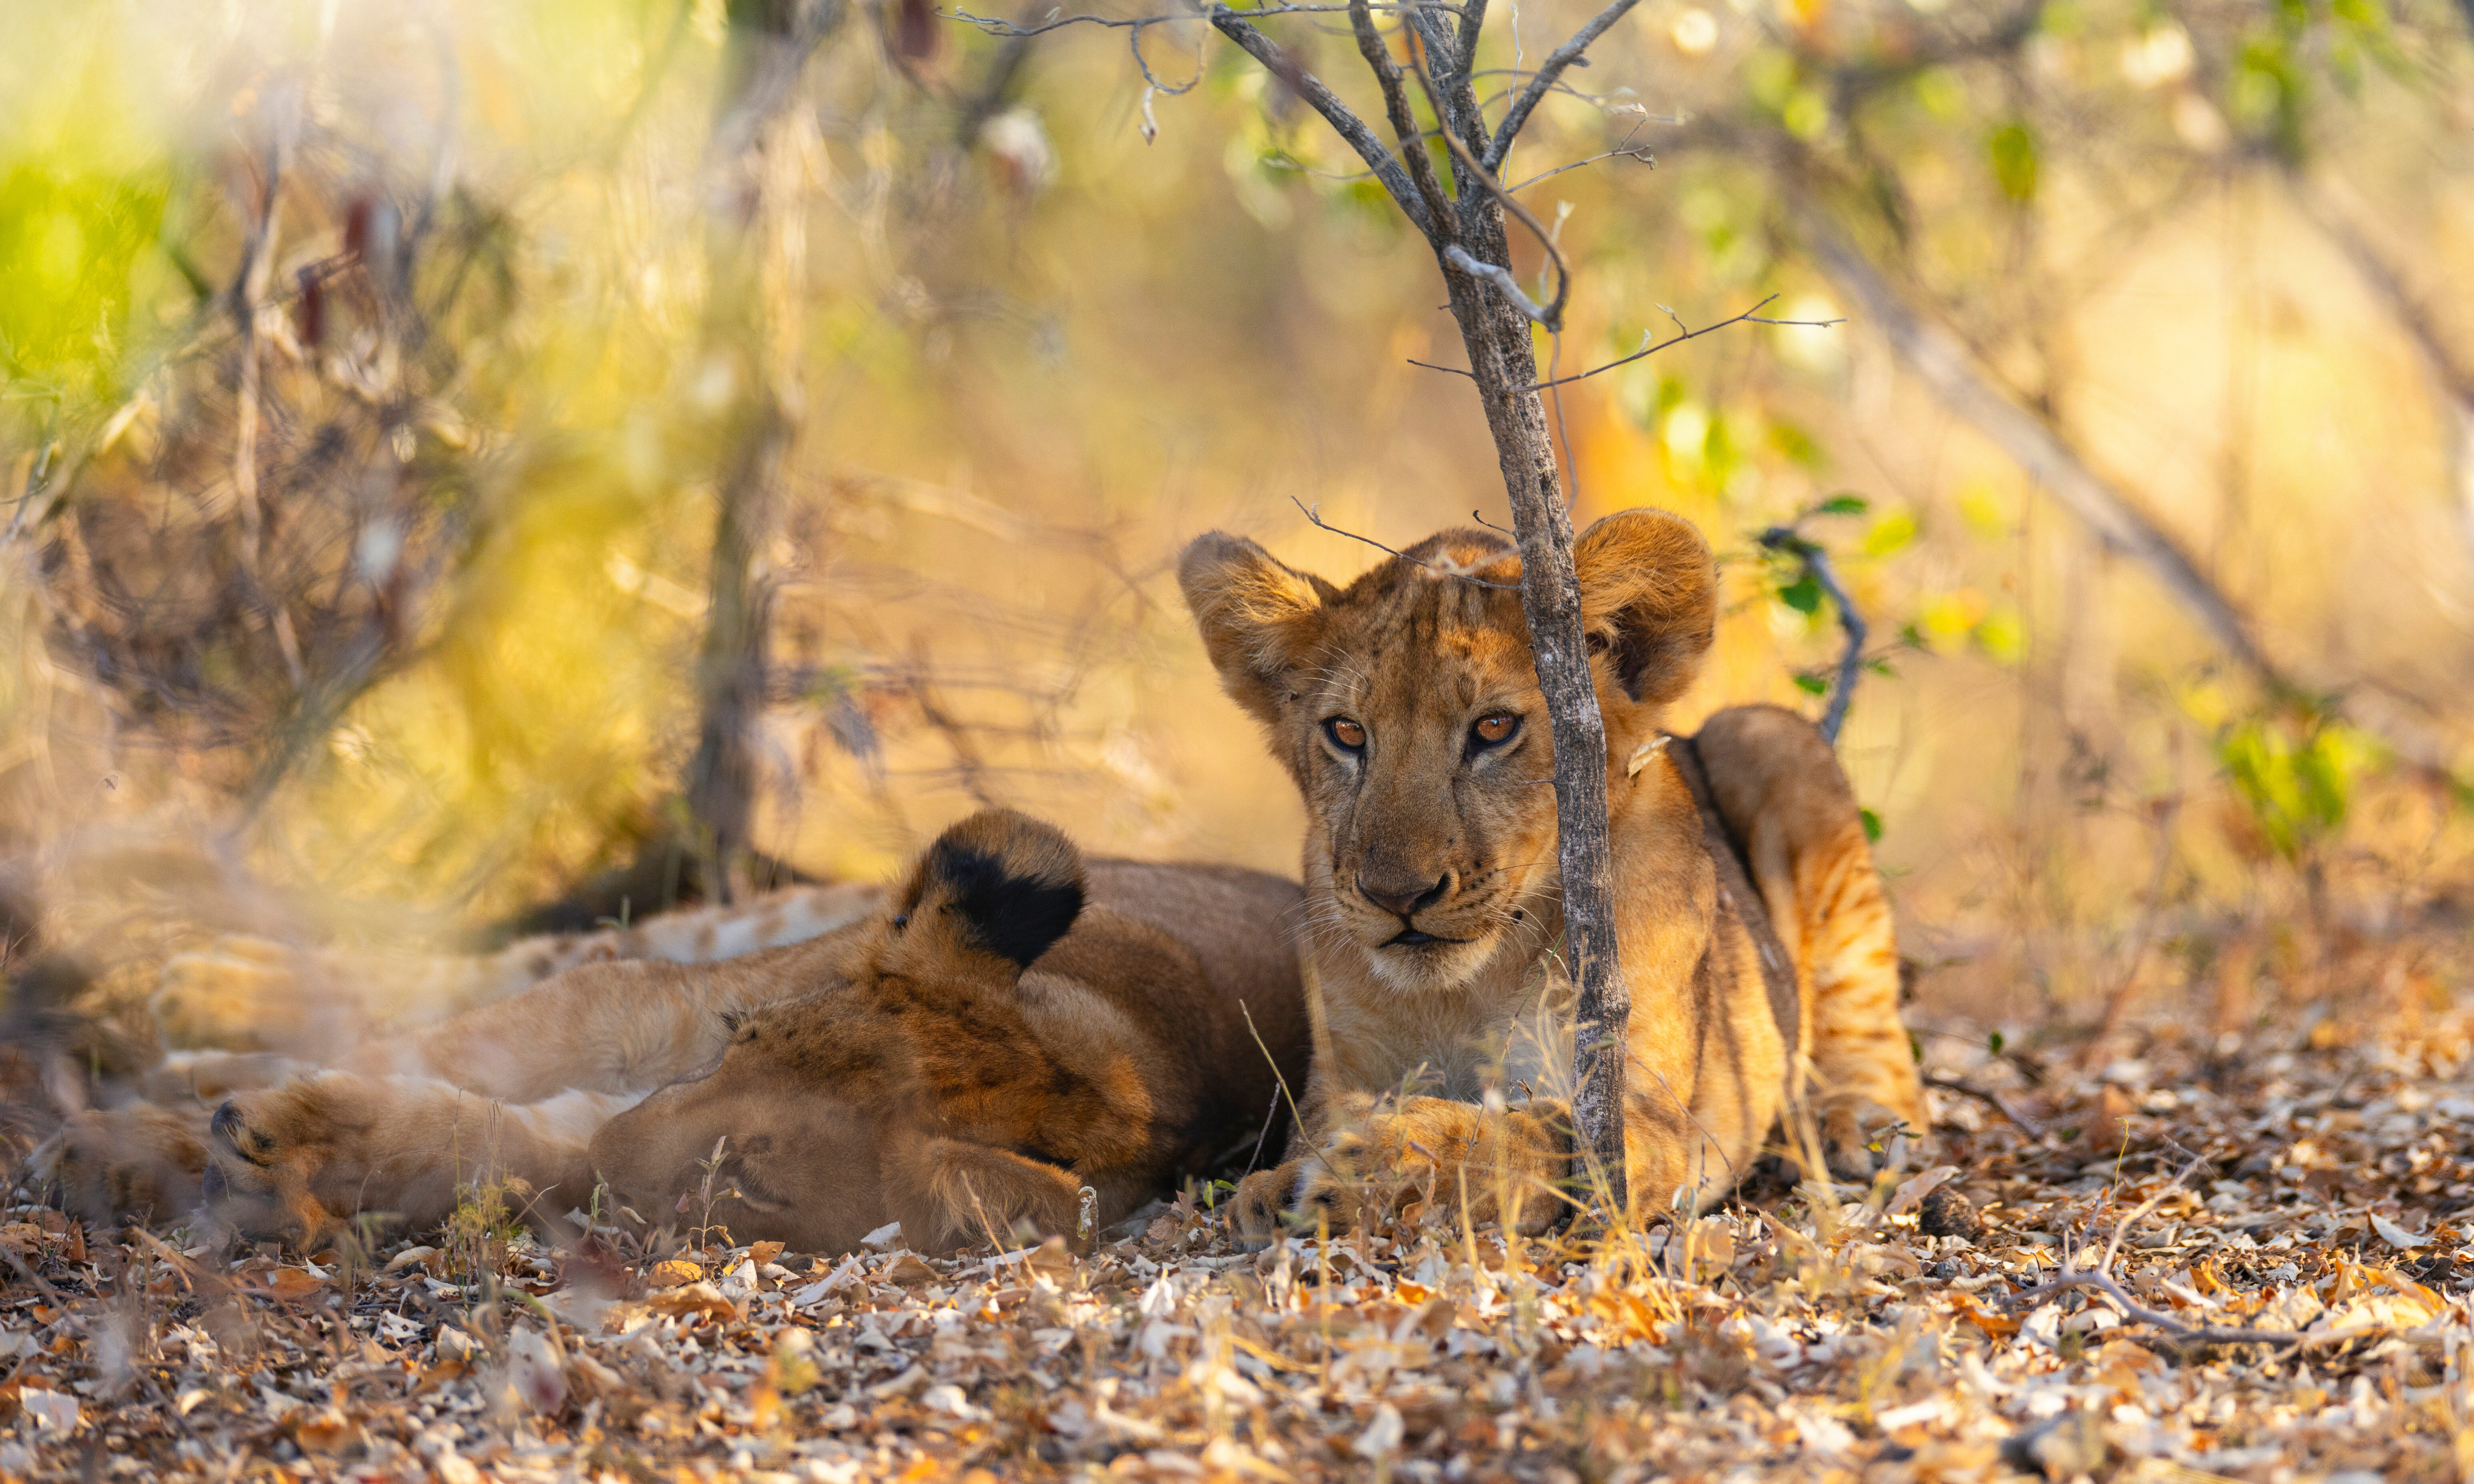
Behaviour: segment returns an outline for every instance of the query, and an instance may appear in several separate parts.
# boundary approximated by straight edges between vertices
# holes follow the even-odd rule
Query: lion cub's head
[[[1452,988],[1482,970],[1508,943],[1537,947],[1541,909],[1551,913],[1556,850],[1552,742],[1518,590],[1522,563],[1507,539],[1459,529],[1432,537],[1343,587],[1280,564],[1249,539],[1212,532],[1184,552],[1179,580],[1226,690],[1269,729],[1273,750],[1298,781],[1310,815],[1305,884],[1318,904],[1317,934],[1361,947],[1379,979],[1401,989]],[[1684,519],[1640,509],[1607,516],[1578,538],[1575,554],[1593,676],[1614,764],[1657,725],[1657,710],[1690,684],[1713,634],[1716,571],[1706,542]]]

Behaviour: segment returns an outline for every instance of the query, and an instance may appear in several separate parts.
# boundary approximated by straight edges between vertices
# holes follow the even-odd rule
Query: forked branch
[[[1497,129],[1487,151],[1486,163],[1489,170],[1499,170],[1522,128],[1538,105],[1557,84],[1563,74],[1583,57],[1590,45],[1637,4],[1637,0],[1615,0],[1549,56],[1514,103]]]
[[[1244,13],[1214,2],[1203,12],[1214,27],[1280,80],[1322,117],[1352,148],[1420,231],[1431,238],[1435,227],[1425,201],[1408,171],[1361,118],[1290,53],[1252,25]],[[1412,145],[1401,153],[1415,155],[1421,146]]]

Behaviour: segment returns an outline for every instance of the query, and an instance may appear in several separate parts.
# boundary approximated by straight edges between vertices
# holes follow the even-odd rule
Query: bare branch
[[[1999,1092],[1976,1087],[1962,1079],[1946,1075],[1928,1073],[1923,1079],[1928,1086],[1959,1093],[1987,1104],[2032,1138],[2042,1138],[2046,1131],[2041,1121],[2018,1109]]]
[[[1826,739],[1834,745],[1844,722],[1860,671],[1868,629],[1856,608],[1836,578],[1826,547],[1801,536],[1793,526],[1773,526],[1758,539],[1763,548],[1794,556],[1835,606],[1846,642],[1837,669],[1837,675],[1820,729]]]
[[[1458,234],[1449,203],[1434,172],[1432,158],[1419,142],[1421,135],[1409,107],[1398,65],[1392,57],[1388,44],[1375,28],[1366,0],[1356,0],[1350,7],[1351,22],[1360,52],[1381,87],[1392,131],[1401,143],[1410,175],[1428,211],[1427,236],[1439,246],[1457,242]],[[1443,132],[1450,138],[1448,126]]]
[[[1908,368],[1953,412],[1964,418],[2080,519],[2108,548],[2134,558],[2184,607],[2213,639],[2271,691],[2329,705],[2377,735],[2401,758],[2429,775],[2451,777],[2456,748],[2377,689],[2287,670],[2268,658],[2246,618],[2179,545],[2118,486],[2098,474],[2052,423],[2020,404],[1956,334],[1921,314],[1809,198],[1800,180],[1787,180],[1797,227],[1827,274],[1856,299]]]
[[[2391,322],[2411,339],[2423,358],[2437,391],[2447,403],[2455,436],[2449,453],[2461,529],[2469,556],[2474,556],[2474,360],[2462,355],[2440,332],[2438,318],[2428,296],[2417,291],[2405,273],[2366,233],[2352,192],[2327,180],[2311,179],[2294,170],[2288,180],[2305,215],[2345,257],[2361,280],[2387,308]]]
[[[1499,170],[1517,135],[1536,107],[1565,70],[1575,63],[1598,37],[1633,9],[1637,0],[1615,0],[1548,57],[1503,118],[1485,156],[1489,170]]]
[[[1357,153],[1420,231],[1432,237],[1434,227],[1423,198],[1408,173],[1364,121],[1284,49],[1248,22],[1245,13],[1214,2],[1204,12],[1213,25],[1311,106]]]
[[[958,9],[937,13],[943,17],[972,25],[994,36],[1030,37],[1077,25],[1089,25],[1104,29],[1142,29],[1156,25],[1198,18],[1195,12],[1183,12],[1133,17],[1113,17],[1085,13],[1055,17],[1029,27],[999,17],[982,16]],[[1263,6],[1234,12],[1248,19],[1265,16],[1306,13],[1346,13],[1350,8],[1346,4],[1319,5],[1280,4]],[[1369,0],[1371,10],[1388,12],[1438,10],[1457,13],[1464,8],[1444,0],[1413,0],[1409,3],[1396,3],[1393,0]]]
[[[1754,323],[1822,328],[1845,323],[1843,319],[1821,321],[1787,320],[1762,317],[1758,311],[1776,299],[1777,295],[1771,295],[1758,302],[1750,310],[1694,330],[1685,328],[1678,320],[1678,333],[1663,341],[1651,343],[1649,332],[1644,332],[1642,347],[1635,352],[1582,372],[1534,384],[1524,390],[1539,392],[1587,379],[1657,353],[1677,345],[1740,323]]]
[[[1638,132],[1641,121],[1636,121],[1633,131],[1627,134],[1622,145],[1542,172],[1516,184],[1505,187],[1506,192],[1516,193],[1559,175],[1611,158],[1627,157],[1652,168],[1656,166],[1656,156],[1645,147],[1632,146],[1630,141]]]
[[[1442,135],[1459,165],[1464,187],[1473,182],[1520,222],[1538,240],[1551,258],[1557,276],[1557,290],[1552,301],[1541,311],[1519,288],[1508,270],[1480,262],[1465,252],[1444,251],[1444,257],[1462,270],[1495,283],[1533,321],[1556,331],[1562,328],[1562,315],[1570,291],[1570,271],[1553,236],[1528,208],[1510,195],[1456,132],[1446,127]],[[1431,99],[1437,97],[1436,84],[1420,64],[1417,74]]]

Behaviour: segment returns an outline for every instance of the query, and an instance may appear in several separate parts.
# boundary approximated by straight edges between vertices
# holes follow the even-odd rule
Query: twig
[[[1517,183],[1504,188],[1508,192],[1516,193],[1561,174],[1613,157],[1628,157],[1654,169],[1656,156],[1644,147],[1631,146],[1630,141],[1639,132],[1640,122],[1636,120],[1634,128],[1626,136],[1624,145],[1547,170]]]
[[[1178,12],[1131,17],[1113,17],[1085,13],[1054,17],[1030,27],[999,17],[982,16],[958,9],[936,12],[943,17],[978,27],[989,35],[1006,37],[1031,37],[1081,23],[1107,29],[1141,29],[1159,24],[1199,18],[1195,12]],[[1351,8],[1346,4],[1317,5],[1281,4],[1230,12],[1243,18],[1299,13],[1345,13]],[[1446,0],[1414,0],[1410,3],[1397,3],[1394,0],[1368,0],[1371,9],[1387,12],[1436,10],[1458,13],[1463,8]],[[1201,14],[1210,19],[1208,9]]]
[[[2103,1256],[2097,1268],[2098,1273],[2109,1273],[2123,1238],[2132,1225],[2151,1213],[2169,1194],[2181,1187],[2191,1174],[2208,1162],[2205,1156],[2195,1157],[2169,1181],[2150,1195],[2140,1207],[2118,1220]]]
[[[1501,121],[1487,151],[1485,162],[1489,170],[1498,170],[1530,114],[1564,71],[1573,64],[1603,33],[1633,9],[1637,0],[1615,0],[1548,57]]]
[[[1282,47],[1248,22],[1247,14],[1216,3],[1207,6],[1204,14],[1221,32],[1292,89],[1302,101],[1315,109],[1360,156],[1421,232],[1431,233],[1432,226],[1425,203],[1408,173],[1363,120]]]
[[[1424,233],[1447,258],[1458,236],[1448,199],[1444,196],[1428,153],[1417,143],[1421,137],[1401,83],[1401,69],[1392,57],[1388,43],[1374,28],[1368,0],[1352,0],[1348,13],[1361,55],[1379,84],[1392,132],[1401,144],[1408,172],[1429,215]],[[1452,132],[1447,126],[1443,132],[1448,139]]]
[[[2163,1330],[2171,1340],[2188,1345],[2241,1344],[2302,1345],[2341,1342],[2384,1330],[2384,1326],[2357,1326],[2315,1335],[2294,1330],[2264,1329],[2237,1327],[2193,1326],[2138,1303],[2112,1277],[2090,1271],[2063,1271],[2045,1282],[1996,1301],[2004,1306],[2032,1306],[2066,1290],[2082,1289],[2100,1293],[2129,1320]]]
[[[1441,254],[1444,260],[1462,272],[1492,283],[1513,302],[1528,319],[1553,328],[1559,321],[1562,296],[1560,291],[1555,304],[1541,308],[1527,295],[1508,269],[1479,260],[1456,243],[1443,245]],[[1568,287],[1568,278],[1561,278],[1558,286]]]
[[[2018,1110],[1999,1092],[1977,1088],[1960,1079],[1944,1075],[1928,1074],[1923,1079],[1928,1086],[1960,1093],[1987,1104],[2031,1137],[2041,1139],[2047,1132],[2041,1122]]]
[[[1480,586],[1499,590],[1519,591],[1519,585],[1489,582],[1455,568],[1408,557],[1403,553],[1367,537],[1330,525],[1321,518],[1318,506],[1307,507],[1294,495],[1292,500],[1314,525],[1322,530],[1369,544],[1394,557],[1431,571]]]
[[[1680,320],[1676,321],[1679,333],[1663,341],[1651,343],[1650,332],[1644,331],[1642,347],[1635,352],[1582,372],[1533,384],[1519,390],[1540,392],[1591,377],[1657,353],[1671,347],[1740,323],[1757,323],[1804,327],[1829,327],[1845,323],[1843,317],[1821,321],[1789,320],[1762,317],[1758,311],[1779,298],[1774,293],[1757,303],[1752,309],[1695,330],[1684,327]]]
[[[1835,745],[1861,671],[1862,654],[1869,629],[1837,579],[1825,547],[1801,536],[1793,526],[1773,526],[1762,533],[1758,541],[1766,549],[1796,557],[1835,606],[1846,639],[1831,699],[1819,727],[1826,739]]]

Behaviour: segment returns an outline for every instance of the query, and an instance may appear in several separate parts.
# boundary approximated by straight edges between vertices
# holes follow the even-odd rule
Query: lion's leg
[[[663,914],[631,925],[588,933],[531,937],[489,955],[305,948],[249,934],[225,935],[202,950],[178,955],[165,963],[152,1002],[158,1023],[175,1045],[242,1049],[283,1049],[323,1053],[349,1042],[374,1020],[402,1026],[430,1024],[452,1015],[506,1001],[581,966],[632,960],[704,965],[812,940],[866,917],[883,899],[877,886],[818,886],[774,893],[744,904]]]
[[[1752,872],[1780,937],[1797,965],[1806,1018],[1801,1042],[1811,1084],[1810,1103],[1831,1166],[1843,1174],[1867,1174],[1887,1161],[1889,1131],[1901,1126],[1918,1141],[1928,1136],[1929,1117],[1908,1038],[1899,1017],[1900,979],[1893,916],[1851,791],[1829,745],[1807,722],[1783,709],[1762,706],[1721,711],[1707,722],[1698,741],[1716,804],[1751,856]]]
[[[86,1220],[103,1223],[127,1214],[166,1222],[186,1214],[199,1205],[206,1160],[205,1109],[166,1109],[141,1103],[109,1110],[89,1110],[73,1113],[32,1156],[36,1174],[60,1185],[65,1209]]]
[[[1298,1162],[1295,1207],[1299,1213],[1322,1219],[1335,1231],[1351,1228],[1363,1209],[1388,1209],[1413,1198],[1441,1209],[1456,1209],[1466,1197],[1471,1220],[1506,1220],[1520,1231],[1539,1231],[1552,1224],[1567,1207],[1560,1189],[1573,1166],[1569,1111],[1560,1100],[1536,1099],[1522,1109],[1494,1113],[1475,1104],[1439,1097],[1414,1096],[1390,1104],[1363,1118],[1336,1120],[1318,1149]]]
[[[219,1216],[246,1232],[314,1236],[359,1211],[384,1212],[417,1227],[439,1224],[452,1212],[464,1186],[505,1186],[514,1212],[539,1224],[587,1200],[593,1181],[587,1150],[594,1132],[633,1100],[580,1091],[513,1108],[435,1080],[369,1077],[331,1070],[266,1091],[236,1094],[222,1105],[211,1118],[206,1193]]]
[[[922,1134],[896,1138],[882,1163],[887,1195],[908,1245],[922,1252],[945,1252],[991,1239],[1004,1249],[1030,1233],[1077,1235],[1082,1182],[1071,1170],[985,1145]]]
[[[756,1008],[783,997],[800,978],[760,962],[692,967],[647,961],[581,965],[520,997],[472,1011],[411,1036],[376,1045],[346,1061],[347,1068],[372,1074],[436,1078],[487,1097],[526,1104],[570,1089],[635,1097],[706,1068],[722,1055],[729,1040],[725,1013]]]
[[[314,1065],[273,1053],[240,1053],[210,1051],[174,1051],[137,1079],[137,1091],[150,1102],[162,1105],[203,1104],[210,1106],[233,1092],[267,1088],[318,1069]],[[203,1111],[196,1121],[204,1128]]]

